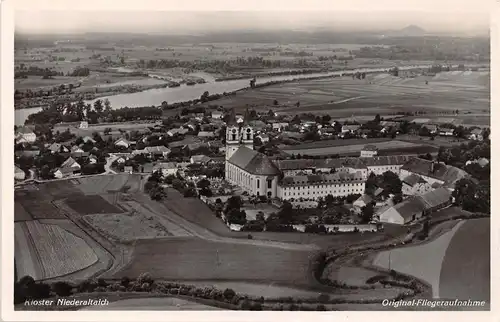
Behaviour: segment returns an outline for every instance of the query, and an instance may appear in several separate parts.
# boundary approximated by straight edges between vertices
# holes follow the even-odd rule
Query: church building
[[[254,135],[255,135],[253,127],[249,125],[249,113],[247,112],[242,123],[238,125],[233,109],[230,118],[227,123],[226,136],[225,177],[227,181],[240,187],[251,195],[264,196],[271,198],[277,197],[278,182],[280,171],[270,159],[266,155],[256,151],[253,148]]]

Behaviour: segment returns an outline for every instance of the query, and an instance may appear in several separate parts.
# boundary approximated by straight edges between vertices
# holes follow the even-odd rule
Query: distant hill
[[[427,32],[423,29],[418,26],[414,25],[410,25],[400,30],[389,31],[384,34],[385,36],[390,37],[418,37],[427,35]]]

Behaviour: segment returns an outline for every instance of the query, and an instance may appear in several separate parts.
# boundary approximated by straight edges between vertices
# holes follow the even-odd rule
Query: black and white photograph
[[[12,239],[12,252],[1,261],[13,275],[8,285],[13,313],[32,311],[200,311],[244,311],[250,320],[259,311],[490,311],[492,306],[491,181],[491,36],[490,3],[431,1],[374,2],[355,0],[350,6],[347,1],[322,2],[326,9],[290,10],[282,0],[283,11],[257,1],[252,9],[229,10],[215,4],[213,11],[193,5],[177,11],[148,0],[135,10],[92,2],[92,9],[68,5],[58,9],[49,5],[12,9],[13,70],[8,73],[12,87],[2,87],[3,110],[10,109],[9,140],[1,140],[12,153],[2,156],[11,167],[2,177],[9,182],[11,207],[2,211],[11,228],[3,227],[3,237]]]

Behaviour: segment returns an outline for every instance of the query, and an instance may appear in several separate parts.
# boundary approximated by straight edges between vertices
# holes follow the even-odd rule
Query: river
[[[200,97],[206,90],[211,94],[221,94],[225,92],[232,92],[249,86],[250,78],[217,82],[213,78],[204,83],[191,86],[183,84],[178,87],[153,89],[140,92],[115,95],[97,98],[101,100],[108,99],[113,109],[127,107],[159,106],[164,101],[170,103],[174,103],[192,100]],[[260,84],[272,81],[283,81],[295,79],[306,79],[323,76],[337,76],[347,72],[380,72],[387,71],[389,68],[363,68],[359,69],[320,73],[263,77],[257,78],[255,83]],[[15,110],[15,125],[22,125],[29,115],[37,112],[42,109],[38,107],[34,108],[20,109]],[[411,65],[409,66],[399,66],[399,70],[404,70],[416,68],[426,68],[431,65]],[[96,100],[92,100],[85,103],[92,103]]]

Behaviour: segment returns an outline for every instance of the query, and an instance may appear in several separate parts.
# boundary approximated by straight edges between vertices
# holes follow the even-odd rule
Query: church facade
[[[241,127],[237,124],[235,117],[231,117],[228,123],[226,131],[225,179],[229,182],[240,187],[251,195],[264,196],[271,198],[277,198],[278,182],[280,171],[267,156],[254,150],[253,148],[254,134],[254,129],[249,125],[246,118]]]

